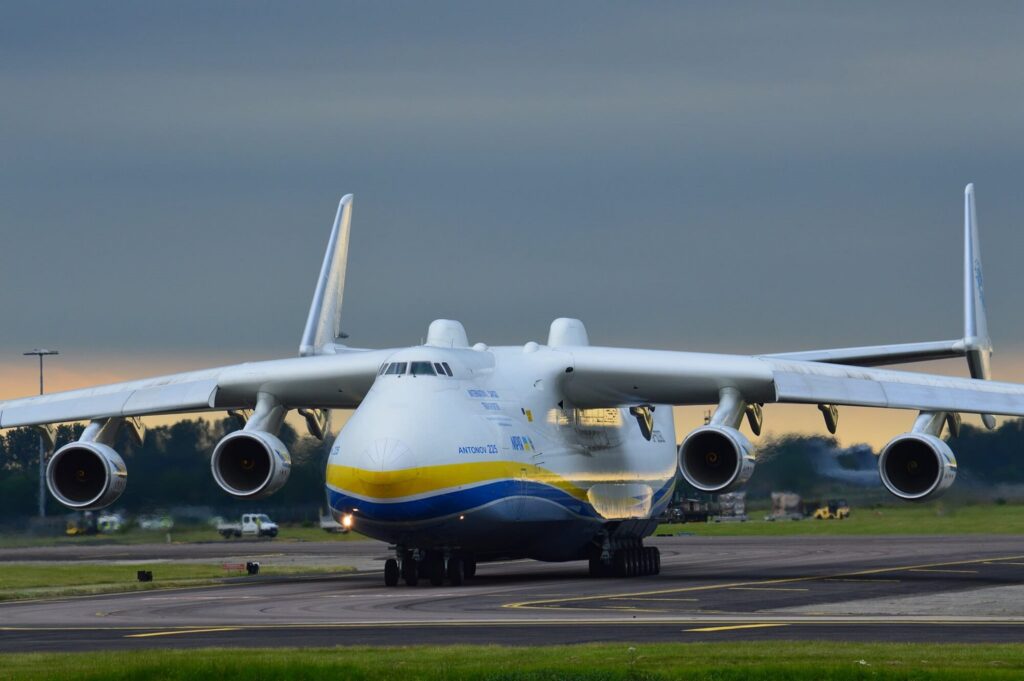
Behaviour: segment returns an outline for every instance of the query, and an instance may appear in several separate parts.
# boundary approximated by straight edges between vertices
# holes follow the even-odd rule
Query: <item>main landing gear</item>
[[[453,586],[459,586],[476,574],[476,562],[474,558],[465,554],[449,553],[438,551],[417,551],[404,549],[397,552],[399,557],[386,560],[384,568],[384,580],[386,586],[395,586],[402,580],[409,586],[416,586],[421,578],[428,580],[432,586],[442,586],[446,580]]]
[[[589,562],[589,574],[593,577],[628,577],[656,575],[660,573],[661,562],[659,549],[655,547],[645,547],[641,547],[618,549],[611,551],[609,560],[605,560],[600,556],[591,558]]]

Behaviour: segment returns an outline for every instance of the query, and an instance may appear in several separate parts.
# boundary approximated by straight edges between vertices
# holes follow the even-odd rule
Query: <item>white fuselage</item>
[[[385,364],[393,372],[380,375],[336,440],[328,462],[327,493],[334,514],[352,516],[353,528],[371,537],[412,548],[451,548],[485,556],[522,556],[553,560],[581,559],[592,544],[611,534],[640,538],[654,531],[653,520],[670,500],[676,473],[675,434],[671,407],[654,407],[649,440],[630,409],[577,410],[559,391],[567,365],[568,353],[532,343],[519,347],[460,349],[424,346],[396,351]],[[413,375],[412,362],[430,362],[431,373]]]

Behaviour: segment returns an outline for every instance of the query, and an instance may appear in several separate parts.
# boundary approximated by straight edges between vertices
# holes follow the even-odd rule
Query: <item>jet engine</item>
[[[749,480],[755,466],[753,445],[739,430],[727,426],[707,425],[695,430],[688,435],[679,448],[678,466],[683,477],[692,486],[701,491],[709,493],[722,493],[737,488]]]
[[[923,433],[908,433],[892,439],[883,449],[879,458],[880,475],[884,485],[892,494],[902,499],[914,501],[926,499],[947,489],[955,480],[957,469],[956,459],[948,445],[937,437]]]
[[[270,495],[282,487],[288,479],[291,463],[289,452],[283,443],[275,436],[267,432],[242,430],[231,433],[223,438],[216,446],[211,458],[212,473],[218,485],[229,494],[241,498],[257,498]]]
[[[52,456],[46,468],[46,482],[51,493],[62,505],[79,510],[96,510],[108,506],[118,499],[126,487],[127,473],[125,463],[119,454],[109,446],[96,442],[79,441],[65,445]]]

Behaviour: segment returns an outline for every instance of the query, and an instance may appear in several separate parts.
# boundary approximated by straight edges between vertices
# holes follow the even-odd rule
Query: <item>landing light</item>
[[[353,522],[353,518],[351,514],[347,514],[342,517],[341,523],[344,528],[349,529],[352,527]]]

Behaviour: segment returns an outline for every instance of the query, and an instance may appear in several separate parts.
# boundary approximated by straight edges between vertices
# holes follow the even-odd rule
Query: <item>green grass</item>
[[[887,680],[1019,679],[1024,673],[1024,645],[995,645],[866,644],[816,642],[650,644],[611,644],[547,647],[447,647],[215,650],[135,650],[118,653],[20,654],[0,655],[4,679],[32,680],[59,679],[71,681],[118,680],[145,681],[151,679],[199,681],[206,679],[252,681],[282,679],[334,681],[356,679],[369,681],[470,680],[569,680],[589,681],[659,679],[838,681],[858,679]]]
[[[133,528],[127,531],[111,534],[102,534],[82,536],[59,536],[39,537],[16,533],[0,534],[0,548],[14,548],[59,545],[126,544],[166,543],[168,532],[147,530]],[[344,534],[328,533],[318,527],[282,526],[278,537],[274,539],[264,538],[257,540],[263,542],[298,542],[347,541],[366,538],[361,535],[352,532]],[[251,538],[225,540],[215,529],[202,526],[180,526],[169,531],[172,543],[221,542],[225,543],[256,540]]]
[[[962,506],[918,505],[908,504],[903,506],[885,507],[874,509],[853,507],[851,517],[843,520],[784,520],[769,522],[763,520],[765,513],[750,512],[748,522],[693,523],[661,525],[658,534],[684,532],[702,536],[863,535],[966,534],[1024,534],[1024,505],[976,505]]]
[[[67,563],[18,563],[0,564],[0,601],[33,598],[60,597],[202,585],[219,583],[226,578],[245,575],[244,571],[226,571],[221,564],[206,564],[175,562],[136,564]],[[332,566],[287,566],[261,565],[260,575],[277,575],[350,572],[353,568]],[[154,582],[137,582],[137,570],[152,570]]]

